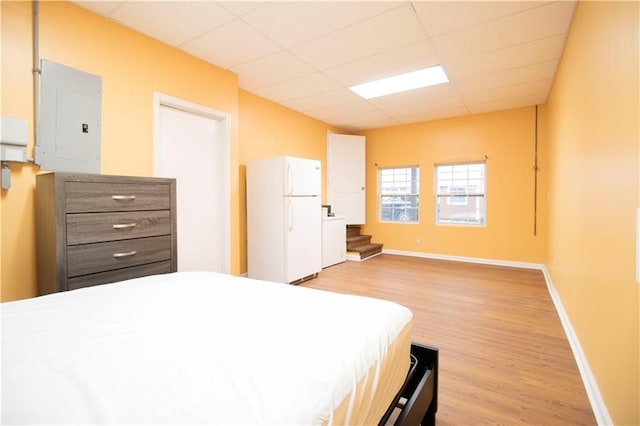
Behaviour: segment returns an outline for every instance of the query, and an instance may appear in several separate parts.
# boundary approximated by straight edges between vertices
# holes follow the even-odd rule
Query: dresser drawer
[[[67,276],[72,277],[134,266],[171,259],[171,236],[160,236],[145,238],[69,246],[67,253]]]
[[[66,215],[67,235],[67,244],[72,245],[121,240],[133,238],[138,238],[162,235],[167,235],[171,233],[171,215],[169,210],[158,210],[156,211],[120,212],[100,213],[82,213],[70,214]]]
[[[97,212],[122,211],[151,210],[168,210],[171,206],[171,195],[170,186],[166,184],[160,184],[89,182],[66,182],[66,213]]]
[[[109,283],[141,277],[171,272],[171,261],[165,261],[109,271],[105,272],[75,277],[68,280],[68,290],[72,290],[85,287]]]

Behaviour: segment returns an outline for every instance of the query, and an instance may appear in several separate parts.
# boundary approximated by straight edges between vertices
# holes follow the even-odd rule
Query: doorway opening
[[[158,93],[154,93],[154,176],[176,178],[177,186],[178,271],[201,270],[230,273],[231,254],[230,227],[230,114]]]

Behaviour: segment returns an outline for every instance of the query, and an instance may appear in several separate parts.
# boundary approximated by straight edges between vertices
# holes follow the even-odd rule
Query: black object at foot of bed
[[[411,364],[409,372],[402,388],[379,423],[379,426],[385,426],[396,409],[400,410],[397,419],[391,424],[395,426],[424,425],[435,425],[435,419],[437,408],[438,382],[438,349],[418,344],[411,343]]]

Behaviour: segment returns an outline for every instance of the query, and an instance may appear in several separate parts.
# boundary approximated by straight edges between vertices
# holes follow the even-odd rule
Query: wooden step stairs
[[[347,258],[355,258],[355,260],[364,260],[379,254],[381,254],[383,245],[378,243],[371,243],[372,236],[368,235],[362,235],[360,232],[360,226],[356,225],[347,225]]]

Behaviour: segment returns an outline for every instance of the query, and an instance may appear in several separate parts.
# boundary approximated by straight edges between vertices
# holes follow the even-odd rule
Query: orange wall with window
[[[405,251],[420,254],[468,257],[517,262],[542,263],[546,246],[544,215],[545,204],[543,197],[538,197],[537,207],[534,211],[535,178],[533,169],[535,158],[535,107],[518,109],[367,131],[361,134],[366,135],[366,172],[367,178],[366,225],[362,231],[373,236],[373,241],[383,243],[385,249]],[[486,157],[486,226],[435,225],[434,164],[485,160]],[[379,207],[377,174],[378,168],[415,165],[420,166],[420,217],[418,223],[384,223],[379,220]],[[537,228],[534,236],[534,219]]]
[[[640,424],[639,322],[640,286],[635,280],[635,261],[636,209],[640,206],[639,191],[640,105],[639,92],[639,2],[580,2],[577,7],[564,53],[546,108],[549,155],[549,229],[547,267],[582,346],[614,424]]]

